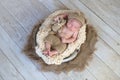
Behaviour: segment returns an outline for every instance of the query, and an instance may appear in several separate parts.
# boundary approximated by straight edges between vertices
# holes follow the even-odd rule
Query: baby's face
[[[71,30],[72,31],[78,31],[82,24],[80,24],[82,23],[75,19],[69,19],[67,23],[67,28]]]

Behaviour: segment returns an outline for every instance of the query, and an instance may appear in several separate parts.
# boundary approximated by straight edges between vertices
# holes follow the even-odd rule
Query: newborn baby
[[[59,36],[57,36],[53,34],[49,34],[45,39],[45,48],[46,48],[43,52],[43,54],[50,56],[52,56],[56,54],[61,53],[66,49],[67,43],[71,43],[75,41],[77,38],[77,36],[79,32],[79,30],[82,25],[82,24],[79,17],[78,16],[70,15],[63,14],[59,15],[56,17],[54,19],[55,22],[59,22],[59,20],[65,20],[66,22],[63,21],[64,25],[59,29],[58,27],[57,34]]]
[[[72,18],[68,20],[67,24],[63,26],[63,28],[58,31],[58,35],[59,35],[63,43],[69,43],[74,42],[77,38],[77,34],[78,36],[79,29],[82,25],[79,21],[73,18]]]

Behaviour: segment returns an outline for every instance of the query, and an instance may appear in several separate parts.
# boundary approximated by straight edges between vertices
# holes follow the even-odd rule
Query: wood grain
[[[115,31],[120,35],[120,21],[119,23],[120,19],[120,14],[119,16],[120,12],[120,8],[119,4],[120,6],[120,1],[118,0],[113,0],[115,1],[111,0],[78,0],[80,1],[93,12],[94,12],[94,14],[98,16],[100,19],[101,17],[102,22],[103,21],[108,25]]]
[[[1,49],[11,62],[13,65],[14,63],[14,65],[18,70],[24,77],[26,80],[34,80],[32,79],[40,80],[38,79],[46,80],[46,78],[40,73],[42,72],[39,72],[29,59],[24,55],[23,54],[19,47],[12,41],[14,40],[11,40],[11,39],[7,33],[3,30],[1,26],[0,27],[0,47]],[[7,45],[8,44],[10,45]]]
[[[1,63],[0,68],[0,74],[4,79],[5,80],[24,80],[24,78],[14,67],[7,58],[4,54],[0,48],[0,65]]]

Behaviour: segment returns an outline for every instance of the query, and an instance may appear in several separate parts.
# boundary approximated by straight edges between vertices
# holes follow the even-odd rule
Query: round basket
[[[36,42],[35,50],[38,56],[41,57],[46,64],[51,64],[60,65],[62,63],[70,61],[74,59],[77,55],[80,50],[81,45],[85,42],[86,38],[86,26],[85,19],[83,15],[80,11],[70,10],[59,10],[57,11],[56,11],[47,17],[40,27],[39,28],[39,29],[36,34],[36,40],[35,44]],[[84,19],[83,25],[80,29],[79,32],[77,39],[77,40],[69,44],[68,45],[66,49],[62,54],[56,55],[49,57],[51,56],[47,56],[43,55],[42,51],[46,48],[45,47],[44,39],[48,34],[51,30],[51,27],[50,26],[52,22],[53,18],[60,14],[63,14],[64,13],[69,15],[70,14],[77,14]]]

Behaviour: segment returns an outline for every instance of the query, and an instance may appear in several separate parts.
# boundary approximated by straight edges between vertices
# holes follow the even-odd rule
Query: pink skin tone
[[[62,41],[62,43],[70,43],[74,42],[77,38],[78,33],[80,28],[82,25],[78,20],[74,19],[69,19],[66,25],[64,26],[62,27],[64,27],[62,31],[60,32],[58,32],[58,34],[60,37]],[[43,54],[50,56],[52,56],[56,54],[57,54],[59,53],[55,50],[52,50],[51,52],[51,46],[48,41],[47,43],[45,43],[46,50],[42,52],[44,53]],[[66,14],[61,14],[61,15],[55,18],[55,21],[59,19],[59,18],[63,18],[67,16]]]
[[[43,54],[50,56],[52,56],[56,54],[57,54],[59,53],[55,50],[52,50],[51,52],[51,46],[48,41],[47,43],[46,41],[45,45],[46,49],[47,50],[43,51]]]
[[[66,27],[65,25],[62,31],[61,30],[61,34],[60,32],[59,34],[61,38],[63,43],[70,43],[74,42],[77,38],[78,33],[81,26],[82,26],[80,22],[75,19],[72,19],[68,20]]]

